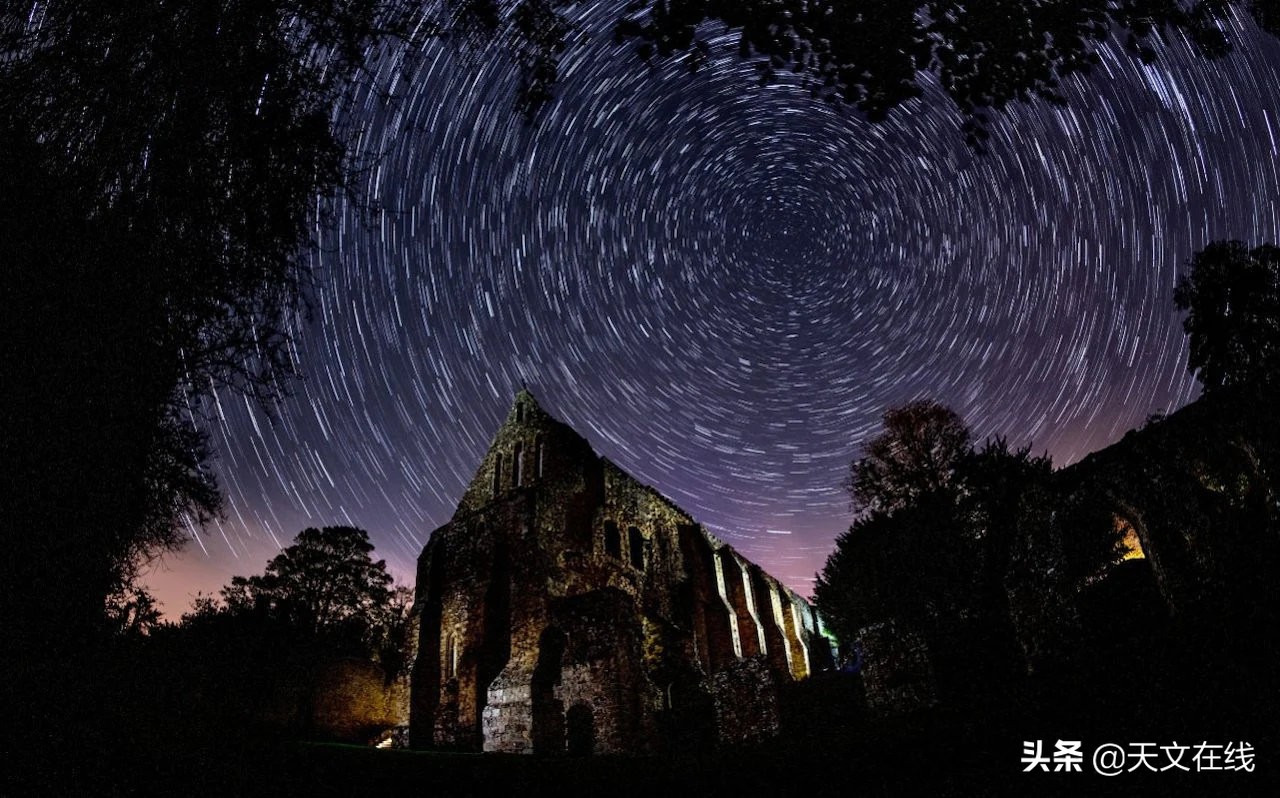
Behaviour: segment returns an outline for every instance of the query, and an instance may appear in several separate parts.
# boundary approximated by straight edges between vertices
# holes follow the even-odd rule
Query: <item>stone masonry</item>
[[[410,740],[414,747],[545,754],[636,753],[759,740],[778,732],[778,686],[830,665],[831,647],[810,604],[715,537],[669,500],[596,454],[581,436],[543,411],[528,391],[521,391],[450,521],[432,534],[419,559],[414,613],[418,644],[411,675]]]

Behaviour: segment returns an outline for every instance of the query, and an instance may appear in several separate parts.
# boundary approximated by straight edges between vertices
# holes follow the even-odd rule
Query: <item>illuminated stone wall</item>
[[[370,743],[380,732],[406,724],[408,681],[403,677],[388,679],[383,668],[374,663],[354,658],[325,663],[317,669],[314,696],[311,703],[312,730],[315,735],[331,739]]]
[[[688,514],[593,451],[584,439],[543,411],[528,392],[521,391],[449,523],[433,533],[419,560],[415,614],[418,645],[411,678],[411,741],[414,746],[525,753],[653,752],[674,745],[747,741],[777,733],[777,685],[804,677],[830,662],[830,645],[818,633],[817,617],[808,603],[706,531]]]

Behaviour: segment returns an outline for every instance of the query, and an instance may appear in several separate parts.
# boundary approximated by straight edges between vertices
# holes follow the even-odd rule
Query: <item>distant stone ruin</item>
[[[640,753],[757,741],[777,734],[779,723],[779,687],[832,664],[832,647],[809,603],[713,536],[684,511],[595,452],[580,435],[542,410],[529,392],[521,390],[450,522],[433,532],[418,562],[415,622],[418,638],[411,676],[410,742],[413,747],[538,754]]]

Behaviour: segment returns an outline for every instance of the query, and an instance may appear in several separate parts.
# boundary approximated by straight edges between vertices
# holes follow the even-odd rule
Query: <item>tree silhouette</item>
[[[119,590],[108,596],[106,611],[107,622],[116,635],[131,637],[146,635],[161,624],[160,610],[154,597],[145,589],[134,585],[122,585]]]
[[[525,0],[521,14],[500,14],[493,0],[466,0],[427,10],[409,0],[235,0],[196,4],[162,2],[92,3],[52,0],[5,4],[0,14],[0,238],[1,287],[5,304],[0,350],[4,371],[0,452],[11,472],[5,516],[8,538],[16,542],[0,579],[12,634],[43,644],[76,645],[104,629],[104,598],[119,587],[136,563],[180,546],[189,532],[221,512],[221,494],[208,468],[208,399],[217,388],[244,393],[269,410],[298,372],[290,337],[310,285],[313,236],[332,222],[335,200],[368,208],[352,186],[378,153],[360,149],[356,96],[395,100],[376,75],[387,59],[396,59],[394,72],[409,79],[422,37],[495,42],[510,51],[524,76],[519,102],[531,113],[549,94],[567,31],[550,0]]]
[[[1188,368],[1196,373],[1207,393],[1234,386],[1275,386],[1280,374],[1280,248],[1265,244],[1252,249],[1238,241],[1213,242],[1191,259],[1189,272],[1180,277],[1174,296],[1177,307],[1188,313],[1183,325],[1190,339]]]
[[[393,596],[392,582],[384,561],[371,559],[373,546],[364,530],[343,526],[304,529],[292,543],[269,561],[263,574],[247,577],[235,576],[222,593],[230,612],[262,612],[282,620],[294,628],[314,636],[356,636],[372,648],[380,645],[385,635],[379,631],[397,613],[390,607]]]
[[[1052,474],[1052,462],[1048,456],[1031,456],[1029,446],[1011,450],[1006,439],[998,437],[969,452],[957,466],[963,486],[959,501],[960,512],[976,538],[982,540],[984,581],[994,596],[1003,592],[1002,580],[1009,564],[1010,552],[1020,519],[1022,506],[1032,488],[1045,485]]]
[[[933,74],[964,118],[963,129],[969,144],[978,145],[987,137],[988,109],[1001,110],[1010,102],[1037,99],[1057,105],[1066,103],[1061,90],[1064,77],[1087,72],[1100,61],[1096,47],[1114,35],[1121,38],[1127,50],[1146,64],[1157,58],[1152,39],[1173,34],[1185,35],[1204,57],[1219,58],[1232,50],[1222,26],[1233,9],[1245,9],[1270,33],[1280,32],[1280,4],[1273,0],[944,0],[937,2],[895,2],[891,0],[844,0],[840,2],[708,0],[637,0],[618,27],[618,37],[639,39],[638,51],[644,59],[690,52],[695,66],[709,54],[706,37],[719,34],[724,26],[738,31],[740,56],[754,59],[765,82],[783,70],[805,74],[814,93],[852,106],[877,121],[908,100],[922,95],[922,74]]]
[[[976,547],[974,589],[970,596],[972,624],[969,629],[972,641],[968,662],[973,666],[975,679],[998,689],[996,682],[1023,670],[1025,664],[1017,642],[1006,583],[1013,559],[1019,534],[1028,512],[1044,501],[1053,471],[1049,456],[1031,456],[1030,445],[1012,449],[1004,438],[996,438],[972,450],[958,466],[961,489],[957,508],[966,534]]]
[[[848,530],[837,537],[834,548],[815,581],[815,601],[826,626],[843,642],[853,642],[864,626],[908,611],[907,600],[920,597],[909,588],[918,575],[919,560],[913,554],[912,530],[902,517],[882,512],[874,512],[854,521]],[[913,604],[910,610],[914,616],[919,607]]]
[[[969,632],[980,596],[981,559],[978,544],[958,513],[952,497],[937,493],[920,497],[890,513],[876,511],[855,520],[849,530],[837,538],[836,545],[815,581],[814,598],[826,624],[842,642],[854,642],[864,626],[891,620],[923,633],[944,660],[951,656],[957,640]],[[962,658],[952,657],[955,661],[948,668],[960,666]],[[974,660],[973,650],[963,660]]]
[[[1048,457],[1031,457],[1029,447],[1012,450],[1004,439],[989,440],[980,448],[972,448],[968,429],[955,412],[933,401],[918,401],[886,412],[884,431],[865,447],[864,456],[852,464],[848,487],[861,514],[840,538],[816,579],[815,600],[827,624],[842,641],[854,641],[869,624],[891,620],[922,633],[928,641],[936,674],[952,694],[972,696],[992,687],[1001,676],[1016,672],[1019,660],[1004,583],[1023,508],[1034,488],[1046,484],[1052,472]]]
[[[958,469],[970,452],[970,431],[956,412],[933,400],[920,400],[885,411],[883,431],[864,446],[861,458],[852,462],[845,486],[859,515],[848,531],[837,538],[835,547],[815,581],[815,600],[829,627],[841,640],[853,642],[862,628],[875,622],[898,618],[917,629],[939,630],[968,606],[978,568],[977,552],[960,511]]]
[[[184,674],[173,693],[160,701],[146,700],[161,716],[182,718],[181,723],[226,730],[226,734],[257,733],[275,739],[285,736],[336,735],[337,739],[360,742],[384,720],[396,679],[405,675],[411,638],[408,620],[411,590],[393,585],[383,561],[374,559],[366,531],[339,526],[305,529],[256,575],[234,577],[218,597],[200,593],[178,624],[166,624],[147,639],[156,645],[140,660],[165,682],[173,682],[171,671]]]
[[[951,488],[959,462],[969,450],[970,432],[961,418],[953,410],[931,400],[922,400],[887,410],[883,417],[884,431],[864,446],[862,457],[852,463],[846,485],[856,511],[891,512],[910,505],[923,497]]]
[[[215,388],[241,392],[269,407],[297,371],[290,347],[290,330],[310,279],[309,243],[329,199],[343,192],[362,160],[336,121],[354,86],[366,82],[383,41],[408,27],[411,4],[386,0],[335,3],[310,0],[185,4],[151,1],[88,4],[55,1],[6,4],[0,19],[0,256],[6,313],[4,333],[6,459],[17,490],[4,519],[17,548],[7,560],[3,591],[15,634],[54,644],[81,645],[103,618],[104,598],[126,580],[134,563],[181,544],[187,531],[219,513],[221,495],[208,469],[205,402]]]

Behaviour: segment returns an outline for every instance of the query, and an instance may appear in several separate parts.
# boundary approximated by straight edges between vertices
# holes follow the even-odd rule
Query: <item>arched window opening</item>
[[[521,487],[523,483],[523,452],[521,443],[516,443],[514,447],[512,468],[512,472],[513,487]]]
[[[631,526],[628,531],[628,536],[630,560],[630,564],[635,568],[639,570],[644,570],[644,539],[642,534],[637,527]]]
[[[1135,527],[1129,520],[1119,515],[1114,515],[1113,520],[1114,529],[1119,540],[1118,547],[1120,561],[1127,561],[1133,559],[1144,559],[1146,555]]]
[[[604,521],[604,541],[606,554],[614,558],[621,559],[622,556],[620,532],[616,523],[612,521]]]
[[[518,402],[516,405],[516,419],[518,423],[523,423],[525,420],[525,408],[523,402]]]
[[[500,453],[495,456],[492,481],[492,492],[495,497],[501,492],[501,479],[503,467],[503,458]]]
[[[541,436],[536,443],[536,477],[541,478],[544,472],[544,462],[545,444]]]

